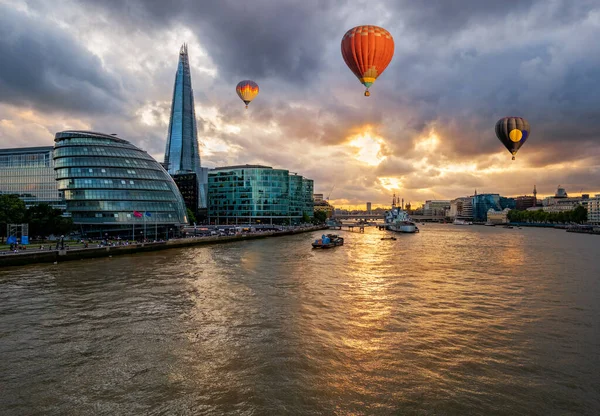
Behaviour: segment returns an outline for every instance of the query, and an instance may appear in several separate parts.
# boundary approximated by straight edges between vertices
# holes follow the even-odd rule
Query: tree
[[[197,223],[197,221],[195,216],[193,212],[188,208],[187,209],[187,216],[190,223]]]
[[[327,213],[324,211],[320,211],[320,210],[314,212],[314,220],[315,224],[324,224],[327,219]]]
[[[5,237],[7,224],[18,224],[24,222],[26,210],[24,202],[15,195],[0,195],[0,226],[1,228],[0,233],[2,236],[2,243]]]
[[[583,205],[578,205],[572,212],[572,221],[573,221],[577,223],[583,223],[587,221],[587,209],[582,206]]]
[[[308,214],[304,212],[302,218],[302,222],[306,224],[307,223],[309,223],[311,219],[310,218]]]
[[[32,236],[38,236],[45,237],[52,234],[57,235],[61,235],[68,234],[72,228],[72,220],[69,218],[63,218],[61,210],[52,208],[49,204],[42,203],[42,204],[33,205],[26,211],[26,220],[29,224],[29,234]]]

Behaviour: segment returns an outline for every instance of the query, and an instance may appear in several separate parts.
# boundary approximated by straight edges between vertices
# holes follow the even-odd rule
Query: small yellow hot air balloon
[[[238,95],[246,105],[246,109],[248,108],[248,104],[257,96],[259,92],[259,88],[257,84],[253,81],[249,80],[243,80],[238,83],[236,87],[236,91]]]

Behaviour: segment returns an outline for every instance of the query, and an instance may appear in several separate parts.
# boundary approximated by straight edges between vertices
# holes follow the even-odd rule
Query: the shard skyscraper
[[[188,56],[187,45],[183,44],[180,50],[178,66],[175,79],[168,134],[164,162],[164,166],[178,183],[178,178],[188,185],[194,174],[197,185],[197,192],[191,192],[190,195],[197,194],[197,208],[206,208],[207,204],[206,196],[207,192],[207,168],[201,168],[193,94]],[[188,199],[184,194],[184,199]]]

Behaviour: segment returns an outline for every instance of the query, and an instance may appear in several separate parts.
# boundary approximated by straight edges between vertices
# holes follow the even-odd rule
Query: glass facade
[[[0,194],[16,194],[29,206],[41,203],[46,203],[58,209],[65,209],[65,204],[55,178],[55,173],[53,163],[53,146],[37,147],[10,149],[0,149]]]
[[[476,221],[483,222],[487,220],[487,213],[489,209],[493,209],[497,211],[501,211],[500,198],[499,194],[479,194],[472,197],[473,213],[473,220]]]
[[[219,168],[210,171],[208,175],[208,211],[209,221],[216,224],[257,223],[281,224],[290,221],[297,223],[301,221],[303,212],[308,212],[307,206],[310,200],[310,210],[312,214],[312,200],[313,182],[296,174],[291,174],[286,170],[257,165],[245,165]]]
[[[192,211],[196,212],[198,208],[206,208],[206,183],[207,179],[206,172],[201,168],[193,93],[187,49],[187,45],[183,45],[180,51],[179,60],[175,80],[167,141],[164,160],[164,165],[171,175],[190,173],[195,173],[198,184],[198,207],[193,207]]]
[[[303,209],[303,213],[307,215],[312,218],[314,215],[314,181],[310,179],[304,178],[302,182],[303,188],[303,202],[304,204]]]
[[[63,192],[67,211],[84,232],[117,232],[122,229],[146,224],[149,237],[157,231],[159,227],[179,227],[187,222],[185,206],[181,195],[175,183],[162,166],[146,153],[128,142],[116,137],[99,133],[80,131],[66,131],[55,134],[54,165],[59,191]]]

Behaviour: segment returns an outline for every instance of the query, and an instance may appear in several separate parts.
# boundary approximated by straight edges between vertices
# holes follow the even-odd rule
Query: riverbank
[[[233,236],[194,237],[170,240],[162,242],[142,243],[123,246],[113,246],[86,248],[75,248],[67,250],[38,251],[34,249],[30,251],[0,255],[0,267],[20,266],[38,263],[51,263],[69,261],[129,254],[202,245],[227,243],[231,242],[292,235],[327,229],[327,226],[315,226],[289,230],[241,234]]]

